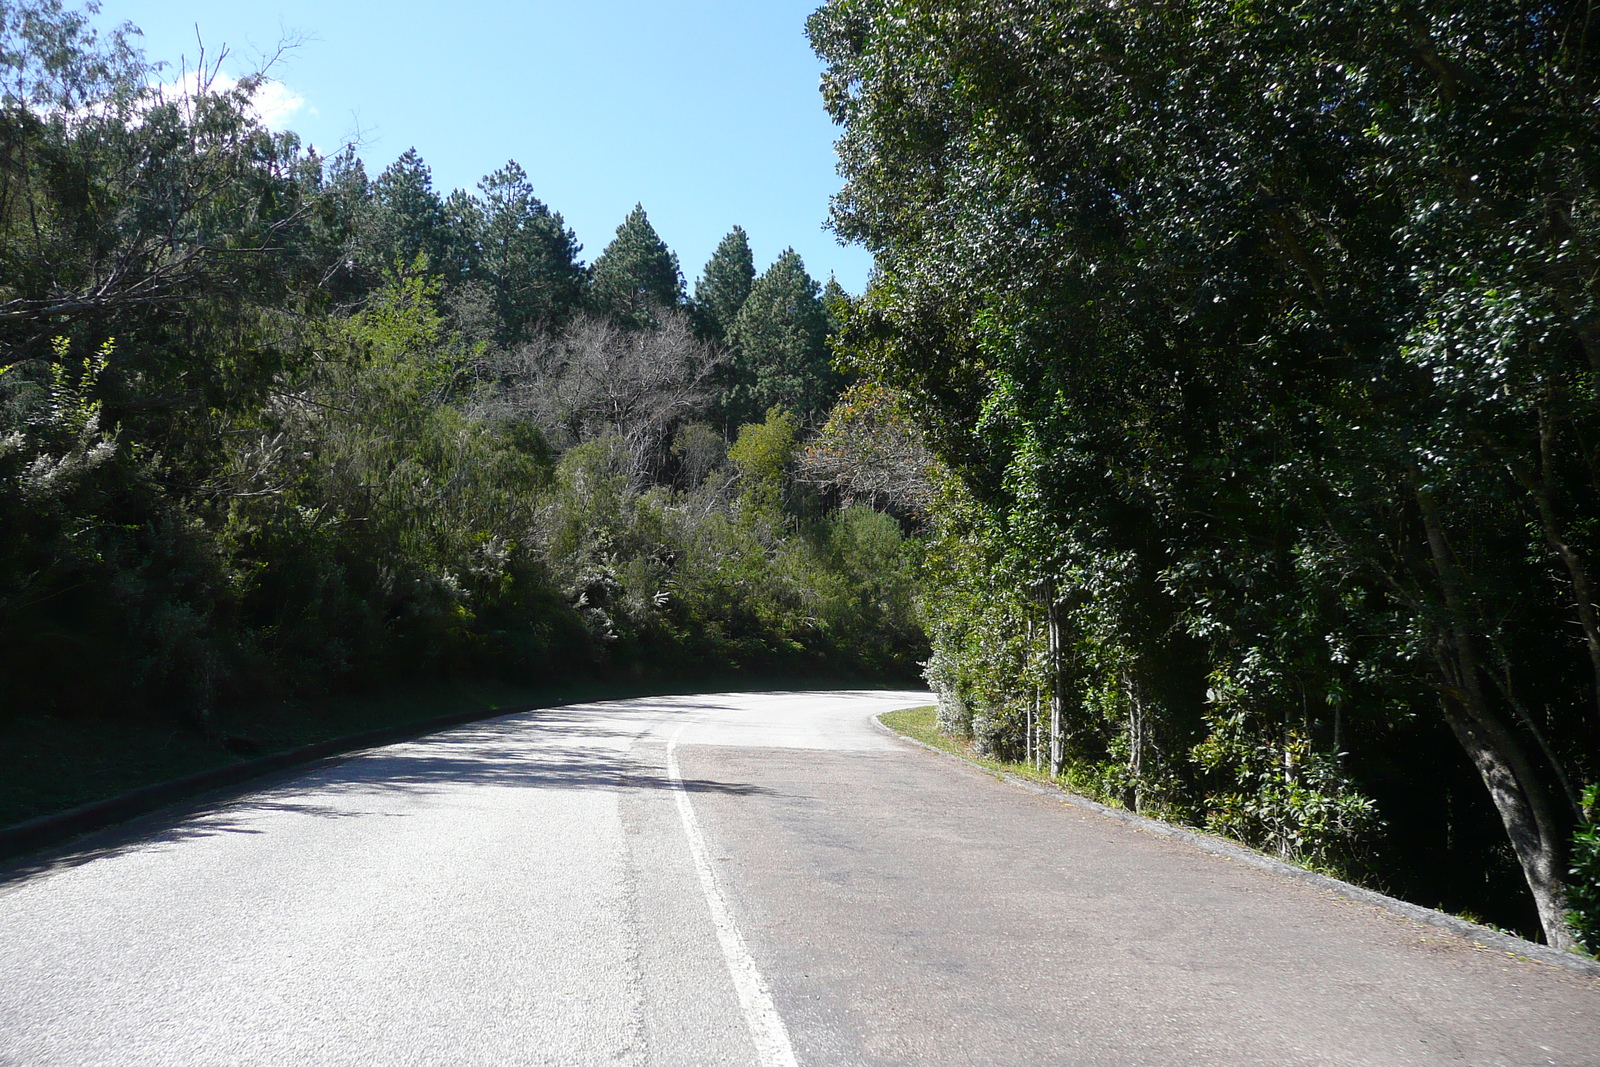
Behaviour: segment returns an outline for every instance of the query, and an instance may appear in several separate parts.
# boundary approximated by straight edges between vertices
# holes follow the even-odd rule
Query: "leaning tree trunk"
[[[1467,623],[1458,570],[1444,533],[1436,502],[1428,491],[1419,488],[1416,493],[1430,550],[1450,620],[1436,643],[1436,658],[1445,690],[1440,707],[1455,737],[1479,773],[1500,816],[1532,894],[1547,942],[1555,948],[1570,949],[1576,945],[1568,921],[1562,859],[1565,854],[1565,838],[1554,815],[1545,789],[1517,738],[1492,712],[1484,695],[1475,641]]]
[[[1562,842],[1549,833],[1549,818],[1540,818],[1540,805],[1517,770],[1526,761],[1504,728],[1489,727],[1464,707],[1453,707],[1450,698],[1441,701],[1446,722],[1477,769],[1501,817],[1533,897],[1548,944],[1564,950],[1575,947],[1567,916],[1567,904],[1561,864]]]

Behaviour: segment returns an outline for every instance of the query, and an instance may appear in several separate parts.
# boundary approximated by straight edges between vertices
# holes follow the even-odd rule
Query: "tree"
[[[433,189],[431,170],[414,148],[409,148],[372,183],[372,214],[366,226],[368,269],[380,276],[398,266],[408,268],[422,256],[432,271],[453,283],[471,275],[477,267],[477,235],[475,231],[480,222],[479,210],[463,196],[443,200]]]
[[[739,311],[750,293],[756,274],[746,232],[736,225],[721,241],[708,261],[695,288],[694,304],[696,317],[703,335],[719,343],[725,342]]]
[[[82,15],[42,2],[0,5],[0,326],[0,437],[5,443],[0,486],[0,645],[6,649],[7,707],[92,704],[113,689],[161,698],[203,723],[232,642],[228,624],[232,597],[220,559],[199,521],[211,503],[231,421],[261,407],[291,347],[261,325],[274,308],[319,306],[316,287],[341,239],[323,218],[322,162],[304,153],[293,135],[274,135],[253,119],[249,101],[265,76],[258,72],[223,90],[208,66],[192,87],[174,92],[149,85],[150,68],[130,44],[131,27],[98,40]],[[61,437],[75,423],[77,442]]]
[[[58,116],[79,111],[91,105],[115,105],[141,93],[145,79],[153,70],[132,40],[139,32],[126,22],[102,39],[87,17],[99,12],[99,4],[90,4],[85,12],[67,11],[59,0],[9,0],[0,11],[0,100],[6,108],[23,107]]]
[[[809,481],[837,490],[844,498],[918,517],[925,516],[934,502],[937,462],[929,452],[916,425],[902,415],[892,392],[873,382],[863,382],[846,391],[800,456],[800,469]]]
[[[644,328],[654,323],[661,312],[679,307],[684,300],[684,283],[676,255],[670,251],[651,225],[641,205],[637,205],[618,228],[614,239],[594,262],[592,269],[592,300],[597,309],[630,328]]]
[[[560,216],[535,197],[523,170],[514,160],[479,183],[484,196],[483,221],[481,231],[482,269],[493,289],[504,332],[502,340],[509,343],[528,339],[540,326],[559,326],[580,306],[584,273],[576,258],[581,247]]]
[[[734,424],[756,420],[768,409],[776,406],[794,413],[806,423],[817,424],[826,414],[841,387],[841,378],[832,366],[828,346],[828,319],[815,281],[807,274],[800,256],[790,247],[755,281],[730,330],[727,338],[734,351],[734,381],[726,404]]]
[[[721,351],[696,338],[684,312],[667,312],[656,330],[629,329],[597,317],[581,315],[559,331],[549,329],[506,357],[498,368],[503,390],[494,407],[505,412],[529,416],[554,441],[564,446],[610,437],[622,442],[638,473],[663,466],[675,430],[706,410],[712,396],[711,379],[725,358]]]
[[[252,74],[223,92],[204,76],[193,91],[168,96],[144,83],[149,70],[121,29],[103,46],[82,17],[50,1],[0,9],[0,277],[0,330],[14,346],[27,334],[30,348],[39,354],[64,324],[136,309],[171,308],[204,290],[237,283],[304,229],[309,193],[293,136],[273,137],[249,118],[249,100],[265,76]]]
[[[1481,778],[1519,861],[1547,940],[1568,945],[1562,866],[1577,807],[1572,779],[1600,775],[1600,630],[1590,596],[1596,497],[1592,445],[1600,419],[1588,382],[1598,363],[1595,185],[1600,125],[1592,109],[1594,44],[1584,4],[1307,4],[1287,8],[1190,2],[1167,5],[890,3],[833,0],[810,20],[847,184],[835,202],[835,228],[873,250],[879,271],[845,330],[860,366],[902,392],[941,457],[962,477],[1002,562],[994,565],[1041,590],[1092,671],[1053,681],[1081,702],[1075,714],[1098,759],[1120,762],[1134,798],[1159,794],[1217,819],[1243,787],[1281,796],[1311,780],[1294,755],[1311,735],[1336,762],[1354,730],[1376,737],[1426,713],[1443,722]]]
[[[775,407],[767,412],[764,421],[744,424],[729,451],[728,457],[738,470],[742,486],[741,506],[746,517],[770,519],[780,513],[784,502],[787,476],[796,454],[800,424],[793,414]]]
[[[832,274],[827,282],[823,287],[820,299],[826,313],[829,333],[830,336],[838,334],[843,328],[853,310],[854,300]]]
[[[495,673],[526,679],[602,665],[639,673],[853,664],[875,669],[904,653],[910,556],[873,515],[840,523],[835,553],[780,512],[740,522],[725,438],[702,422],[725,351],[696,335],[684,307],[676,262],[636,210],[601,265],[601,282],[620,281],[622,323],[575,306],[588,297],[571,230],[535,196],[514,162],[483,181],[481,197],[459,190],[441,197],[414,149],[371,181],[352,147],[326,158],[261,125],[255,105],[264,71],[228,83],[213,56],[194,79],[160,87],[126,27],[96,36],[91,17],[52,0],[0,0],[0,706],[0,719],[58,713],[74,758],[127,740],[132,751],[257,752],[270,738],[321,726],[258,715],[262,702],[390,677]],[[871,604],[851,606],[840,592],[862,573],[877,576]],[[43,782],[37,751],[16,755]],[[30,787],[8,781],[13,802]]]

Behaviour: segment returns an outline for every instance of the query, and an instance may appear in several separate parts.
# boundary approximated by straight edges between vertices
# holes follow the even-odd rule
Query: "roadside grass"
[[[1102,795],[1101,791],[1082,786],[1069,778],[1054,778],[1047,771],[1031,764],[998,760],[980,755],[970,742],[943,734],[937,727],[937,706],[929,706],[891,712],[878,716],[881,722],[898,733],[975,763],[997,774],[1004,773],[1079,793],[1111,807],[1124,807],[1116,799]]]
[[[1007,774],[1057,788],[1111,808],[1136,814],[1186,830],[1229,842],[1322,875],[1361,884],[1361,880],[1345,870],[1305,859],[1264,852],[1256,846],[1196,824],[1177,811],[1160,807],[1150,807],[1140,810],[1131,809],[1122,798],[1108,793],[1094,775],[1070,764],[1061,776],[1053,776],[1045,769],[1032,764],[999,760],[981,755],[970,742],[943,734],[937,727],[935,705],[883,714],[879,720],[899,733],[972,762],[998,775]]]
[[[179,719],[115,712],[63,714],[24,711],[0,716],[0,828],[117,796],[132,790],[316,743],[445,716],[552,706],[585,701],[719,689],[736,690],[812,688],[824,684],[817,679],[718,676],[693,682],[577,679],[534,686],[487,680],[414,682],[358,693],[292,701],[278,701],[218,710],[208,732]],[[874,684],[851,677],[853,686]]]

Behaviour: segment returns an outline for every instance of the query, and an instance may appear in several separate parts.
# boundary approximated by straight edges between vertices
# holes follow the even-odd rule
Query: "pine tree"
[[[452,283],[474,277],[481,268],[481,236],[484,220],[482,205],[470,193],[457,189],[442,201],[444,226],[439,242],[437,271]]]
[[[667,247],[650,224],[641,204],[637,205],[618,228],[614,239],[593,264],[592,299],[598,310],[624,325],[642,329],[655,323],[660,311],[680,306],[684,298],[684,284],[677,257]]]
[[[822,419],[840,390],[840,376],[833,370],[827,345],[828,315],[819,297],[819,287],[806,271],[800,256],[790,247],[754,283],[728,334],[735,354],[735,383],[725,403],[727,417],[735,424],[755,420],[774,405],[794,413],[810,424]]]
[[[426,256],[431,271],[455,282],[471,273],[475,265],[475,235],[463,227],[470,225],[470,214],[461,218],[460,205],[453,202],[451,211],[433,188],[431,171],[414,148],[408,149],[372,183],[373,203],[365,228],[368,268],[382,271],[399,265],[406,270],[420,254]]]
[[[523,341],[541,324],[557,324],[568,318],[581,302],[584,273],[576,258],[581,247],[559,213],[554,213],[534,195],[524,171],[514,160],[479,183],[483,195],[482,272],[492,291],[503,326],[502,343]]]
[[[705,339],[721,342],[725,341],[739,310],[749,295],[756,276],[753,259],[746,232],[736,225],[722,240],[707,263],[695,288],[694,309],[697,325]]]

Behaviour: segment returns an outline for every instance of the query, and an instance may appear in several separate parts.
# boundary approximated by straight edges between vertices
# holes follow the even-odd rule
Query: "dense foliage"
[[[411,150],[372,180],[352,152],[326,159],[254,119],[258,75],[231,87],[204,70],[195,89],[164,92],[124,32],[101,37],[57,0],[7,0],[0,5],[0,710],[179,715],[203,731],[224,703],[362,684],[381,677],[486,673],[531,680],[590,672],[645,677],[739,670],[904,673],[922,642],[911,604],[915,547],[896,520],[861,506],[838,506],[796,478],[802,421],[840,386],[823,357],[826,326],[817,287],[791,252],[766,274],[783,293],[746,308],[754,271],[739,229],[709,267],[700,304],[687,300],[677,261],[637,207],[590,268],[560,214],[543,205],[514,161],[484,179],[477,193],[438,194],[424,160]],[[773,387],[765,354],[798,343],[810,361]],[[749,340],[730,354],[727,330]]]
[[[1053,767],[1133,806],[1172,813],[1296,857],[1366,874],[1433,903],[1484,908],[1499,872],[1520,871],[1538,915],[1495,914],[1569,946],[1568,879],[1594,876],[1571,862],[1582,784],[1600,778],[1600,633],[1591,572],[1600,537],[1600,171],[1594,15],[1587,2],[1256,3],[1195,0],[1120,5],[1084,0],[831,0],[810,22],[847,183],[834,205],[838,233],[868,246],[880,268],[846,334],[858,367],[896,392],[952,475],[934,521],[931,669],[949,724],[1001,755],[1029,752],[1046,717]]]
[[[1583,943],[1589,946],[1600,945],[1600,785],[1590,785],[1583,795],[1584,819],[1574,837],[1569,902],[1573,929]]]

